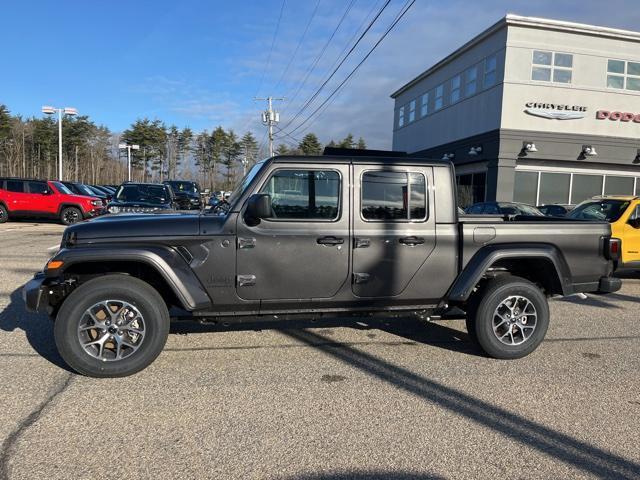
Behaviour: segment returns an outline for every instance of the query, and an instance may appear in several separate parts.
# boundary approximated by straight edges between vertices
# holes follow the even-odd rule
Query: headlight
[[[190,202],[195,204],[198,203],[199,203],[199,199],[195,198],[192,198],[190,201]]]
[[[92,200],[91,203],[93,206],[100,206],[102,205],[102,201],[100,200]]]
[[[112,206],[108,208],[109,213],[118,213],[120,210],[120,208],[116,206]]]

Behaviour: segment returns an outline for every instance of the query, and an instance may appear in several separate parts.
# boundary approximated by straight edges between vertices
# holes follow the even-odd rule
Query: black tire
[[[61,210],[60,217],[61,222],[65,225],[70,225],[78,222],[83,220],[83,216],[81,210],[75,207],[66,207]]]
[[[131,375],[142,370],[152,363],[162,351],[168,337],[170,320],[168,310],[160,294],[147,283],[137,278],[119,274],[113,274],[91,280],[77,288],[66,298],[57,315],[54,328],[55,343],[62,357],[72,369],[81,374],[94,377],[121,377]],[[137,309],[143,320],[144,332],[139,345],[130,355],[120,359],[111,361],[101,360],[88,352],[81,343],[79,331],[80,324],[85,321],[87,309],[106,300],[126,302]],[[109,332],[100,330],[101,335]]]
[[[502,359],[515,359],[525,357],[536,349],[545,337],[549,322],[549,309],[546,297],[539,287],[527,280],[519,277],[508,275],[503,275],[488,281],[476,294],[476,298],[471,298],[467,314],[467,327],[470,337],[491,357]],[[529,323],[522,325],[511,318],[508,322],[500,323],[504,320],[495,314],[499,306],[508,307],[504,302],[515,296],[528,300],[531,304],[534,310],[529,306],[526,315],[519,311],[519,306],[527,304],[522,300],[517,305],[511,300],[516,312]],[[499,329],[494,334],[494,318]],[[504,334],[502,342],[498,337],[506,331],[512,332]],[[514,313],[507,310],[502,310],[510,316]],[[535,312],[535,324],[532,318],[532,312]],[[515,326],[509,326],[510,321]]]
[[[8,221],[8,212],[5,206],[0,204],[0,223],[4,223]]]

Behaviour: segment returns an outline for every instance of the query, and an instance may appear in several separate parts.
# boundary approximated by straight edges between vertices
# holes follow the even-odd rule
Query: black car
[[[79,182],[74,182],[64,181],[63,184],[72,192],[76,194],[81,195],[97,197],[101,199],[105,206],[108,202],[111,197],[100,191],[93,189],[87,185],[83,184]]]
[[[538,209],[530,205],[511,202],[481,202],[468,207],[465,211],[466,214],[502,215],[516,215],[539,216],[544,216]]]
[[[546,216],[557,217],[564,217],[573,209],[573,205],[553,204],[549,204],[547,205],[543,205],[535,207],[542,213]]]
[[[140,183],[127,182],[118,187],[115,194],[107,207],[108,213],[150,213],[158,211],[175,209],[176,205],[171,189],[166,185],[162,184]]]
[[[200,194],[200,189],[197,183],[190,181],[179,181],[174,180],[162,182],[171,188],[179,209],[184,210],[201,209],[202,205]]]

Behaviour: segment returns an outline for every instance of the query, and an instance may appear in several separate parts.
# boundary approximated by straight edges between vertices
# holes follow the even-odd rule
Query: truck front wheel
[[[509,275],[504,275],[491,280],[477,293],[478,297],[470,302],[467,320],[467,328],[471,337],[475,339],[483,350],[492,357],[502,359],[511,359],[522,358],[536,349],[544,339],[549,323],[549,309],[547,300],[543,292],[533,283],[525,279]]]
[[[79,373],[94,377],[120,377],[134,374],[151,364],[161,352],[168,337],[170,320],[166,305],[157,291],[144,281],[125,275],[113,274],[91,280],[75,289],[65,300],[56,317],[54,332],[56,345],[61,355],[68,365]]]

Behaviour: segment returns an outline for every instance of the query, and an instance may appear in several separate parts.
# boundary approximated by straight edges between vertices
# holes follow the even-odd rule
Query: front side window
[[[533,50],[531,79],[536,81],[562,83],[572,83],[572,78],[573,56],[572,54]]]
[[[338,172],[331,170],[277,170],[272,175],[262,189],[260,193],[266,193],[271,196],[273,215],[272,220],[322,220],[329,221],[336,220],[339,215],[340,177]]]
[[[425,93],[422,97],[421,104],[421,116],[423,117],[429,114],[429,93]]]
[[[593,201],[588,201],[579,205],[566,216],[566,217],[584,220],[595,220],[611,222],[617,221],[628,207],[630,202],[623,200],[610,200]]]
[[[398,113],[398,127],[400,128],[404,126],[404,115],[405,107],[403,106],[399,108]]]
[[[442,84],[438,86],[437,86],[435,90],[434,106],[434,110],[438,110],[442,108],[443,106],[444,89],[444,85]]]
[[[426,201],[426,184],[424,175],[417,173],[382,171],[368,171],[362,175],[362,185],[361,211],[363,219],[371,221],[401,221],[422,220],[426,219],[427,206]]]
[[[451,81],[450,103],[455,103],[460,100],[461,96],[461,75],[456,75],[458,76],[453,77]]]
[[[477,69],[475,66],[468,69],[465,73],[465,96],[469,97],[475,94],[477,90]]]
[[[410,102],[409,107],[409,120],[407,121],[411,122],[415,121],[416,101],[414,100]]]
[[[497,58],[495,54],[490,56],[485,59],[484,68],[483,86],[486,88],[493,86],[496,82]]]
[[[624,89],[636,91],[640,91],[640,62],[635,62],[609,59],[607,65],[607,88]]]
[[[44,194],[48,192],[48,187],[46,183],[42,182],[28,182],[29,188],[29,192],[33,194]]]

